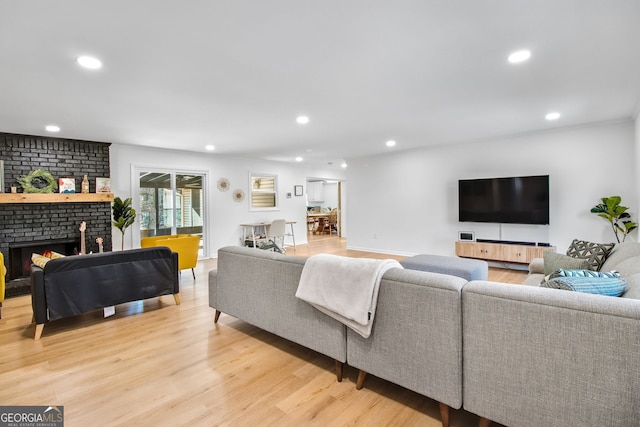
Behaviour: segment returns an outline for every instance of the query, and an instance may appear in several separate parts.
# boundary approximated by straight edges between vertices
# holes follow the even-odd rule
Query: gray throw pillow
[[[605,244],[595,243],[574,239],[573,241],[567,250],[567,255],[576,258],[588,259],[590,265],[589,269],[599,271],[606,260],[606,259],[613,249],[615,245],[614,243]]]
[[[557,253],[550,251],[545,251],[543,255],[544,257],[544,272],[545,276],[548,276],[559,269],[574,270],[581,270],[590,269],[590,265],[588,259],[575,258],[570,256]]]

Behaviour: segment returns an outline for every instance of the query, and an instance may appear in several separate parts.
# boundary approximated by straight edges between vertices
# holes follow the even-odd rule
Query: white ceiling
[[[640,108],[640,0],[321,0],[99,0],[0,0],[0,131],[42,135],[46,124],[56,124],[63,129],[55,136],[204,152],[204,145],[214,144],[216,153],[289,161],[300,155],[310,164],[347,161],[358,156],[387,152],[386,140],[398,141],[394,151],[430,145],[482,140],[560,127],[631,118]],[[105,63],[101,70],[89,71],[76,66],[75,58],[87,54],[97,56]],[[532,57],[526,64],[510,65],[506,59],[509,53],[522,48],[531,49]],[[545,113],[558,110],[563,116],[553,123],[544,120]],[[299,114],[309,115],[310,123],[303,126],[294,121]]]

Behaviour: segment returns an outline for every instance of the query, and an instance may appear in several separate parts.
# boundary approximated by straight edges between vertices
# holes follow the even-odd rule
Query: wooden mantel
[[[104,202],[112,202],[115,196],[111,193],[25,193],[0,193],[0,204],[40,203],[81,203]]]

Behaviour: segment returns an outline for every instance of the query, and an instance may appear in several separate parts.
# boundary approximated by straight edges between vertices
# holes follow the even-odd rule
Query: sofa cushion
[[[590,265],[590,269],[597,271],[599,271],[614,247],[615,243],[604,244],[596,243],[575,239],[573,241],[567,250],[566,255],[576,258],[587,259]]]
[[[529,274],[528,274],[526,279],[523,281],[522,285],[533,286],[539,286],[540,283],[545,279],[545,275],[542,273],[531,273]]]
[[[621,298],[636,299],[640,300],[640,274],[636,274],[626,278],[627,282],[627,288]]]
[[[629,277],[636,274],[640,274],[640,256],[634,256],[617,263],[615,270],[620,272],[620,275],[625,278]],[[606,262],[605,266],[609,264]]]
[[[587,293],[609,296],[619,296],[623,294],[626,288],[627,281],[623,278],[609,277],[557,277],[541,283],[540,287],[559,289]]]
[[[544,273],[546,277],[559,269],[589,269],[590,265],[588,260],[569,256],[549,251],[545,251],[544,254]]]
[[[540,273],[544,273],[544,258],[534,258],[530,263],[528,269],[529,273],[532,274]]]
[[[636,258],[640,257],[640,243],[634,242],[622,242],[616,244],[608,256],[601,270],[606,271],[614,270],[619,270],[618,265],[626,260],[630,258]],[[626,275],[621,271],[621,276],[626,277]]]

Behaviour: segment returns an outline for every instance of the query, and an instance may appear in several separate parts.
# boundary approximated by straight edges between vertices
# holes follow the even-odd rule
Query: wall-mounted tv
[[[549,175],[515,177],[459,180],[459,222],[481,222],[549,225]]]

